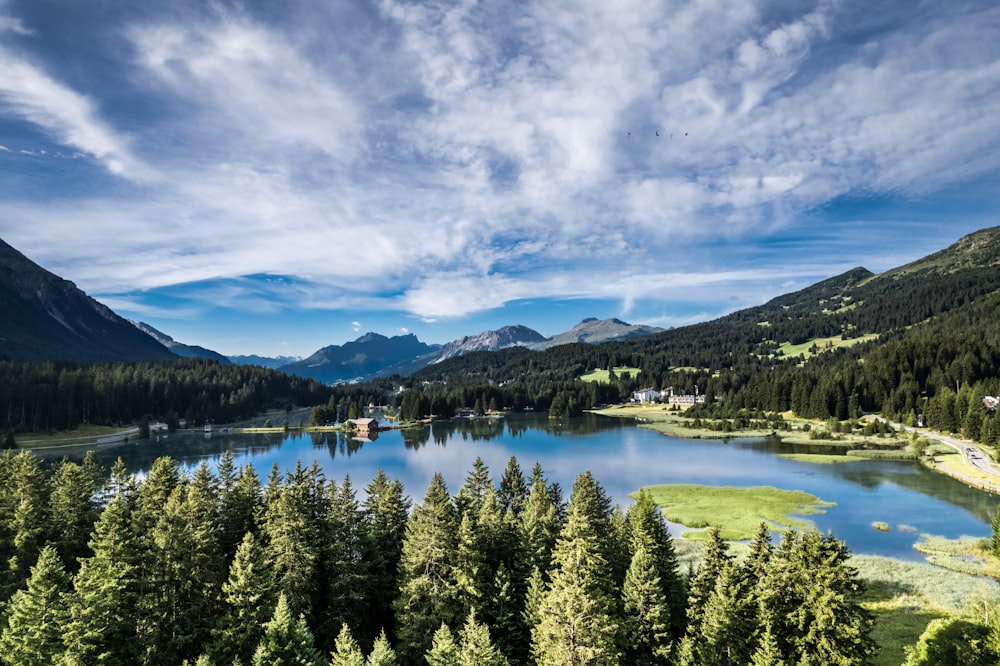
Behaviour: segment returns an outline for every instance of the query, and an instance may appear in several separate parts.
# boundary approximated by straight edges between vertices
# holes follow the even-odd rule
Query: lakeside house
[[[359,436],[370,435],[368,434],[376,433],[379,429],[379,425],[376,419],[372,418],[359,418],[357,419],[350,419],[349,422],[354,426],[356,434]]]

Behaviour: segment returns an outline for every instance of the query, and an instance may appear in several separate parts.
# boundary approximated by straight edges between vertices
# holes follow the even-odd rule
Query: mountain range
[[[797,291],[708,322],[667,330],[631,325],[618,319],[587,319],[563,334],[547,337],[525,326],[508,326],[440,345],[424,344],[412,334],[390,337],[369,332],[352,342],[324,347],[305,359],[250,357],[234,357],[230,362],[259,364],[331,383],[369,379],[392,374],[409,375],[419,372],[422,379],[446,375],[449,368],[466,368],[455,362],[469,353],[528,350],[552,352],[565,345],[571,355],[573,344],[586,343],[581,350],[597,345],[617,353],[664,357],[664,366],[709,367],[720,354],[730,358],[795,353],[792,347],[814,339],[834,348],[879,335],[905,333],[911,326],[929,321],[1000,290],[1000,226],[968,234],[949,247],[918,260],[877,275],[861,266]],[[202,347],[180,343],[149,325],[130,323],[79,290],[75,285],[41,268],[0,240],[0,305],[5,316],[0,321],[0,357],[33,361],[60,359],[85,361],[159,359],[193,356],[228,361],[222,355]]]
[[[350,343],[323,347],[305,359],[289,357],[237,356],[230,358],[205,347],[182,343],[145,322],[135,322],[124,319],[65,280],[40,267],[0,239],[0,304],[5,315],[0,324],[0,357],[31,361],[56,360],[98,361],[117,360],[149,360],[179,357],[212,359],[222,364],[259,365],[331,383],[362,380],[392,374],[408,375],[420,369],[470,352],[499,350],[516,346],[539,350],[555,345],[581,341],[595,343],[650,334],[661,329],[631,325],[616,319],[586,319],[569,331],[548,338],[525,326],[507,326],[439,345],[422,343],[412,334],[390,337],[368,332]]]

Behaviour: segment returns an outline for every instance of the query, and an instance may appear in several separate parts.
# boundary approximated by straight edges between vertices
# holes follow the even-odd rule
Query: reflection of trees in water
[[[587,434],[605,430],[635,427],[629,419],[619,419],[592,414],[566,419],[552,420],[542,413],[512,414],[500,417],[459,418],[433,421],[430,425],[403,429],[401,435],[405,446],[410,449],[419,449],[431,441],[440,446],[445,446],[452,438],[460,438],[465,441],[488,441],[505,437],[517,438],[532,430],[540,430],[552,435],[571,434]]]
[[[963,508],[984,522],[990,523],[1000,501],[997,497],[976,489],[971,488],[951,478],[924,468],[915,462],[880,460],[872,460],[856,463],[834,463],[830,471],[834,475],[867,489],[873,489],[888,482],[930,497],[934,497]],[[762,439],[735,439],[728,442],[744,449],[785,454],[797,453],[810,454],[845,455],[851,446],[816,444],[794,444],[782,441],[775,436]]]

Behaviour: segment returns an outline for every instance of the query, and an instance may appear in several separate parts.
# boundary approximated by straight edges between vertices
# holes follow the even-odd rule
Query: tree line
[[[173,425],[183,418],[189,423],[228,422],[251,417],[272,408],[325,403],[330,395],[330,388],[316,381],[257,366],[220,365],[217,361],[198,359],[181,359],[155,362],[110,362],[106,363],[52,362],[36,363],[0,361],[0,431],[45,431],[71,429],[85,423],[115,425],[136,423],[145,417],[162,419]]]
[[[647,492],[623,512],[588,471],[578,476],[568,496],[536,466],[526,475],[512,457],[497,483],[479,459],[454,495],[436,474],[419,504],[412,503],[400,483],[379,472],[359,496],[349,479],[329,481],[315,465],[280,473],[275,466],[263,481],[249,465],[237,470],[228,454],[222,456],[215,474],[204,464],[187,473],[168,457],[158,459],[142,479],[130,474],[119,461],[108,474],[90,457],[81,463],[62,461],[48,469],[29,453],[4,452],[0,462],[0,542],[5,560],[0,661],[12,664],[426,664],[769,664],[866,664],[874,651],[870,618],[858,603],[862,588],[842,542],[814,531],[784,533],[777,545],[763,524],[744,559],[733,558],[717,529],[709,533],[703,563],[694,571],[682,571],[667,526]]]

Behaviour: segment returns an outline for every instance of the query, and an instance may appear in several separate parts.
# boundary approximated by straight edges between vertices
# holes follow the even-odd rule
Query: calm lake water
[[[190,470],[206,460],[214,470],[223,451],[230,450],[240,468],[249,462],[264,480],[274,463],[284,470],[317,462],[328,478],[340,481],[347,474],[360,494],[379,468],[401,481],[415,502],[421,501],[434,472],[442,472],[452,494],[458,490],[479,455],[498,482],[510,457],[515,455],[526,477],[537,460],[550,480],[560,482],[567,498],[577,474],[589,469],[615,502],[625,507],[632,501],[628,495],[644,484],[685,483],[739,486],[769,485],[790,490],[803,490],[836,505],[823,514],[808,517],[822,531],[830,530],[857,554],[876,554],[912,560],[923,559],[912,547],[922,532],[952,538],[964,535],[989,537],[990,520],[1000,500],[909,462],[865,461],[823,465],[798,462],[778,457],[782,445],[768,440],[690,440],[674,438],[634,426],[631,421],[593,415],[553,422],[541,415],[518,415],[500,419],[444,422],[416,430],[383,432],[372,442],[351,441],[340,435],[277,435],[177,434],[100,451],[101,460],[108,466],[120,455],[131,470],[143,474],[157,456],[169,455]],[[889,533],[877,532],[870,523],[881,520],[893,526]]]

